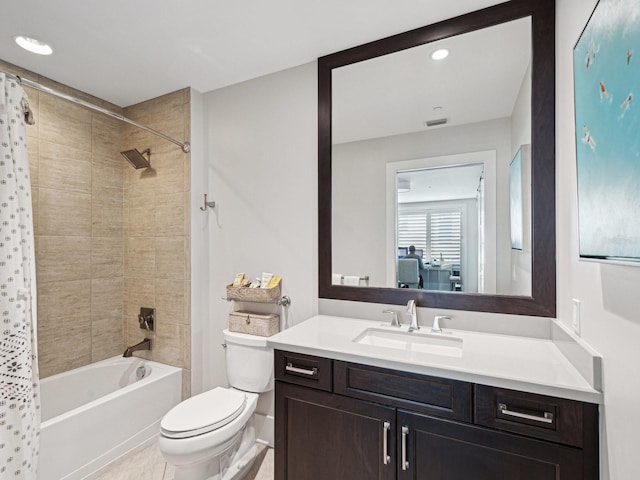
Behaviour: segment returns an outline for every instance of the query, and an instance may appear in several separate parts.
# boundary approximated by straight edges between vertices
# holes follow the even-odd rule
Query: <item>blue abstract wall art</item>
[[[631,263],[640,262],[640,0],[600,0],[574,48],[574,80],[579,228],[580,257],[593,260]]]

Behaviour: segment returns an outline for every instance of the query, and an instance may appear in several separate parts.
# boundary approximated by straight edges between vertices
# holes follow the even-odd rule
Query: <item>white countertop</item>
[[[352,340],[368,328],[387,329],[394,332],[407,330],[407,324],[399,329],[378,321],[332,316],[318,315],[268,338],[268,345],[276,349],[422,374],[442,377],[527,392],[595,403],[602,403],[602,392],[595,390],[561,352],[551,340],[448,329],[443,330],[463,340],[462,357],[456,357],[406,351],[357,343]],[[429,334],[430,328],[424,327],[413,335]]]

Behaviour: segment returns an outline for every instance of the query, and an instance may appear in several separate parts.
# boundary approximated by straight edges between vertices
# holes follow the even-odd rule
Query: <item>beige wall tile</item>
[[[190,245],[191,243],[190,236],[185,236],[185,248],[184,252],[185,256],[185,264],[184,266],[185,270],[185,274],[184,276],[185,280],[191,280],[191,252]]]
[[[157,173],[154,168],[155,160],[155,156],[151,155],[151,168],[134,169],[128,162],[123,163],[124,175],[125,200],[131,196],[141,196],[150,197],[156,192],[156,183]]]
[[[91,154],[85,151],[59,144],[40,140],[39,145],[39,186],[64,191],[89,194],[91,190]]]
[[[39,139],[49,141],[79,149],[87,152],[91,152],[91,112],[80,106],[50,95],[40,95],[40,118]]]
[[[155,195],[149,194],[135,195],[128,190],[125,196],[124,213],[124,234],[128,237],[152,237],[156,235],[155,216]]]
[[[130,237],[126,239],[125,260],[125,277],[132,278],[153,279],[156,268],[156,258],[154,237]]]
[[[124,171],[123,167],[127,162],[118,154],[116,158],[114,155],[99,155],[94,153],[91,157],[92,159],[92,191],[95,193],[105,189],[110,192],[119,190],[122,199],[124,192]]]
[[[156,298],[155,287],[155,282],[149,277],[136,278],[134,277],[125,277],[125,290],[124,294],[125,302],[125,315],[135,317],[137,326],[137,317],[141,307],[156,308],[155,302]]]
[[[98,193],[94,192],[91,198],[92,237],[117,237],[122,239],[124,227],[124,207],[121,189],[110,187],[111,188],[104,187]]]
[[[185,281],[184,284],[184,310],[183,317],[185,324],[191,325],[191,281]]]
[[[66,281],[90,278],[91,262],[91,237],[64,237],[44,236],[40,235],[36,239],[36,245],[37,279],[40,284],[56,281]]]
[[[156,194],[154,215],[155,221],[155,231],[157,236],[181,236],[186,234],[185,229],[185,197],[183,192],[171,194]]]
[[[119,322],[122,323],[122,318],[124,311],[124,277],[113,277],[115,278],[91,279],[91,316],[92,320],[117,317]]]
[[[39,206],[38,231],[40,235],[63,236],[91,236],[91,195],[82,193],[62,191],[39,187]]]
[[[66,318],[81,315],[88,315],[90,311],[91,305],[90,299],[91,295],[91,280],[83,280],[65,281],[45,283],[38,285],[37,293],[38,303],[38,323],[45,325],[50,325],[55,319]]]
[[[30,183],[32,188],[39,185],[39,143],[37,138],[28,138],[28,153],[30,172]]]
[[[31,189],[32,208],[34,228],[34,236],[39,234],[38,224],[39,208],[39,187],[35,187]]]
[[[91,274],[92,278],[116,277],[120,277],[124,275],[124,240],[120,237],[93,237],[91,251]]]
[[[182,400],[188,399],[191,395],[191,370],[187,368],[183,368],[182,373]]]
[[[156,278],[183,280],[185,279],[185,252],[188,245],[183,235],[176,237],[157,237],[155,242],[156,248],[156,257],[155,266]]]
[[[91,326],[88,316],[80,314],[68,317],[60,318],[42,325],[38,324],[39,367],[41,378],[82,366],[91,362]]]
[[[152,357],[155,360],[172,365],[184,368],[190,366],[189,362],[190,358],[189,351],[190,346],[189,331],[189,327],[184,325],[159,322],[156,330],[154,346]]]
[[[185,324],[185,319],[184,315],[185,311],[184,282],[179,280],[155,279],[155,292],[156,300],[155,305],[158,322],[175,323]]]
[[[120,355],[124,352],[124,336],[122,316],[110,317],[94,319],[91,325],[91,336],[92,342],[91,361],[94,362],[115,356]]]
[[[156,180],[155,191],[157,195],[173,193],[184,192],[185,182],[185,165],[188,157],[178,147],[165,152],[160,153],[155,156],[153,166],[157,173]]]
[[[106,156],[115,159],[119,159],[124,161],[119,152],[122,151],[122,147],[124,131],[124,126],[123,122],[108,116],[96,113],[92,113],[92,153],[96,155]]]

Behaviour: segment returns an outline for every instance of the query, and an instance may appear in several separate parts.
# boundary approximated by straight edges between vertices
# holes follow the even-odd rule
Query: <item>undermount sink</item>
[[[461,338],[456,337],[445,334],[425,334],[416,332],[392,331],[385,329],[370,328],[365,330],[352,341],[363,345],[368,345],[404,351],[448,356],[455,357],[462,357],[462,352],[463,342]]]

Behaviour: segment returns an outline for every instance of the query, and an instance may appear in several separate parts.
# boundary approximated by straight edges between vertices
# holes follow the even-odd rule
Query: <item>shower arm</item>
[[[78,98],[58,91],[42,85],[38,83],[9,73],[5,73],[6,76],[14,79],[22,85],[44,92],[82,106],[88,109],[101,113],[129,124],[153,134],[162,138],[181,147],[184,153],[190,152],[192,146],[187,142],[181,142],[170,137],[160,132],[114,112]]]

